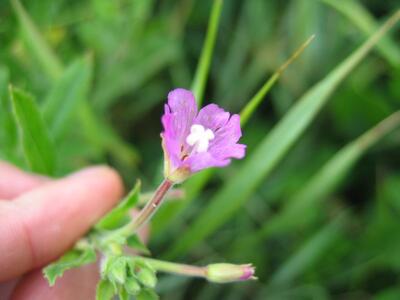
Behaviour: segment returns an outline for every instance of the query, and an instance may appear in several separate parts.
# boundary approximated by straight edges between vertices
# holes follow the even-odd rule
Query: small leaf
[[[84,101],[87,96],[91,77],[91,65],[84,59],[79,59],[73,63],[65,70],[63,74],[55,83],[52,89],[50,90],[42,108],[43,110],[43,115],[54,137],[59,137],[69,121],[71,116],[78,106],[80,102]]]
[[[137,300],[158,300],[159,298],[159,297],[153,290],[149,289],[142,289],[141,291],[136,297]]]
[[[96,291],[96,300],[111,300],[115,294],[114,288],[112,284],[107,280],[102,280],[98,283]]]
[[[14,114],[15,120],[19,128],[21,141],[25,157],[32,171],[48,175],[53,175],[55,170],[55,152],[54,147],[33,97],[20,90],[10,86],[9,90]]]
[[[124,220],[125,221],[130,218],[129,213],[130,209],[132,209],[138,201],[139,197],[140,189],[140,181],[138,181],[133,188],[125,198],[112,210],[98,222],[95,226],[96,229],[106,229],[108,230],[115,229],[125,224]]]
[[[57,261],[49,265],[43,269],[44,276],[45,276],[51,286],[53,286],[57,278],[62,276],[65,271],[70,269],[79,267],[96,261],[96,252],[92,248],[88,247],[88,248],[81,250],[74,249],[69,251],[65,254]]]
[[[127,245],[132,248],[144,254],[149,255],[150,255],[150,251],[149,250],[140,239],[137,235],[138,234],[134,234],[130,236],[129,236],[127,240]]]

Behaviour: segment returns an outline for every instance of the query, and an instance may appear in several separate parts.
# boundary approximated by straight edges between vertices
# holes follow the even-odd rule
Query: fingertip
[[[23,195],[13,202],[16,206],[29,242],[25,243],[27,248],[26,252],[30,252],[32,257],[32,266],[37,267],[55,259],[68,249],[81,237],[104,215],[117,204],[123,193],[123,186],[121,178],[115,170],[105,166],[97,166],[87,168],[61,179],[52,182]]]
[[[96,166],[91,166],[70,175],[69,178],[78,178],[82,180],[89,181],[98,181],[97,185],[106,192],[111,194],[109,199],[116,203],[123,196],[124,192],[124,187],[122,179],[118,172],[114,169],[106,165],[100,165]]]

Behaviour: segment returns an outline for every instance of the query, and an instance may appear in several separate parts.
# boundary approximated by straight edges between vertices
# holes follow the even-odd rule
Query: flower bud
[[[258,279],[253,276],[255,272],[255,268],[251,264],[241,265],[237,265],[225,263],[220,263],[218,264],[212,264],[207,266],[206,273],[206,277],[209,281],[219,283],[225,283],[239,281],[243,281],[251,279]]]
[[[141,291],[141,287],[140,285],[135,278],[129,277],[128,277],[126,282],[125,284],[125,288],[128,293],[132,295],[136,295]]]
[[[109,261],[106,269],[105,272],[111,282],[115,282],[120,284],[124,284],[125,282],[127,270],[127,260],[123,257],[119,257],[113,259]]]
[[[148,268],[141,268],[141,269],[136,275],[138,279],[141,283],[147,287],[152,288],[154,288],[156,284],[157,280],[156,275],[154,271]]]

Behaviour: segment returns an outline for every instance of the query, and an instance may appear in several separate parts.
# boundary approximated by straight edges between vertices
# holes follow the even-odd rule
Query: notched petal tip
[[[237,159],[243,159],[246,154],[246,150],[247,146],[243,144],[236,144],[233,151],[232,156],[233,157]]]
[[[191,91],[181,88],[176,88],[168,93],[168,104],[172,112],[179,111],[183,109],[197,113],[197,106],[194,95]]]
[[[230,113],[219,107],[218,105],[214,104],[208,104],[200,110],[194,122],[202,125],[214,131],[215,131],[226,125],[230,117]]]
[[[233,132],[234,136],[238,139],[242,136],[242,133],[240,121],[240,115],[236,114],[232,114],[229,120],[229,126],[232,127]]]

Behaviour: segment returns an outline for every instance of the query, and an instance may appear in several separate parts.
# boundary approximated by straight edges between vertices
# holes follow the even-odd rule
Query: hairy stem
[[[185,264],[181,264],[163,261],[149,258],[141,257],[139,258],[141,259],[149,264],[156,270],[161,272],[172,273],[185,276],[198,277],[206,278],[206,268],[204,267],[194,266]]]
[[[164,199],[168,191],[173,187],[174,183],[168,179],[164,179],[155,192],[152,198],[147,203],[135,218],[129,223],[120,229],[129,234],[135,232],[141,227],[149,221],[160,205]]]
[[[165,196],[169,190],[173,187],[174,183],[168,179],[164,179],[164,180],[158,187],[150,201],[147,202],[147,203],[135,218],[130,222],[117,230],[115,230],[108,235],[101,239],[100,243],[101,247],[110,248],[110,242],[116,237],[127,237],[136,232],[145,224],[149,221],[160,205],[165,198]]]

